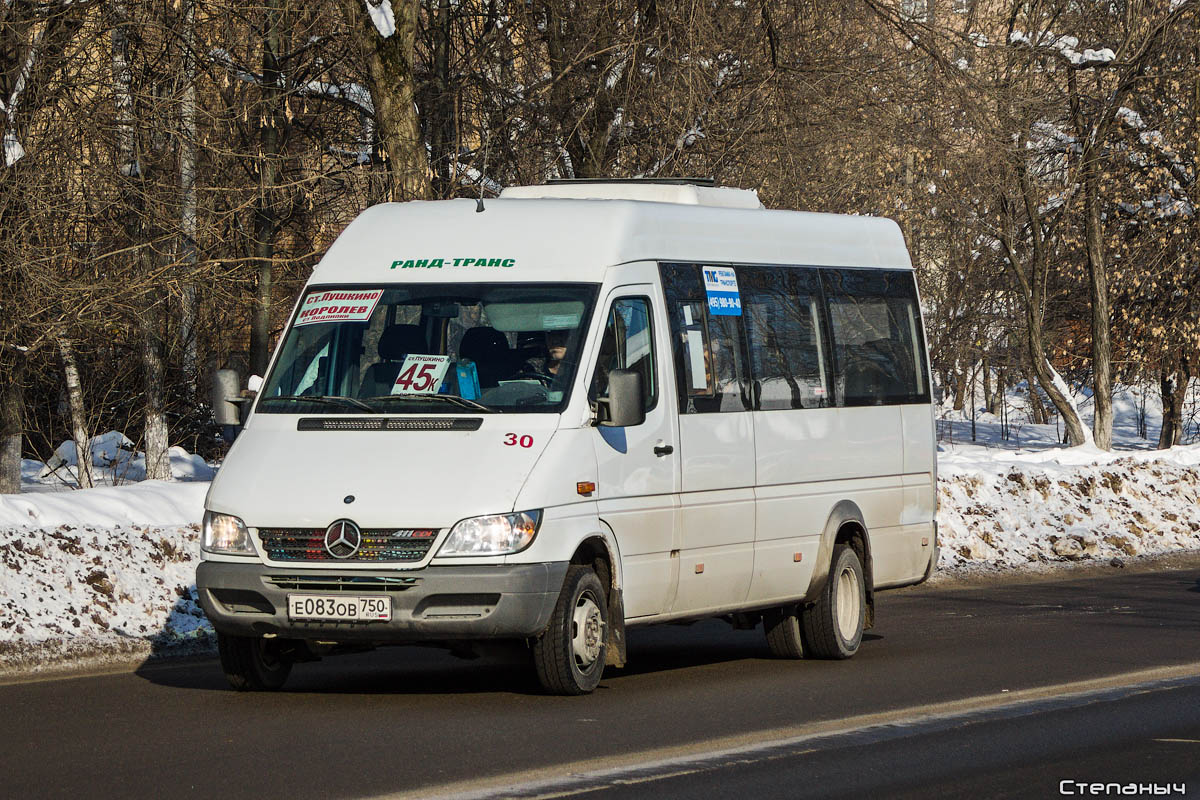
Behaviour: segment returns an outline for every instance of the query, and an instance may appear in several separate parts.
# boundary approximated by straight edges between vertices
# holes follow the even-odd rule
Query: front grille
[[[281,590],[323,592],[376,592],[403,591],[421,582],[418,578],[381,576],[360,576],[270,575],[265,577],[266,582]]]
[[[301,418],[297,423],[297,431],[331,430],[342,431],[476,431],[482,426],[482,418],[448,418],[378,417],[360,418],[356,417],[347,419],[331,418]]]
[[[325,549],[324,540],[326,529],[260,528],[259,535],[268,558],[273,561],[330,561],[352,563],[416,562],[422,560],[427,554],[438,534],[437,529],[369,529],[361,531],[362,541],[359,551],[349,558],[336,559]]]

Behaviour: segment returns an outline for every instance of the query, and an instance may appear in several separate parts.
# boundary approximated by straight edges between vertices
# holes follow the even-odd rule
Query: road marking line
[[[1163,743],[1185,743],[1200,744],[1200,739],[1174,738],[1158,738],[1153,741]]]
[[[1135,671],[1099,678],[987,695],[841,719],[816,722],[786,728],[749,732],[690,744],[603,757],[477,779],[425,786],[376,796],[372,800],[476,800],[499,797],[519,797],[528,800],[541,800],[577,795],[625,783],[645,783],[679,775],[708,771],[738,762],[751,763],[809,753],[822,749],[816,742],[857,734],[877,739],[891,739],[914,735],[918,726],[944,728],[1004,717],[1016,717],[1054,708],[1073,707],[1196,683],[1200,678],[1200,663]]]

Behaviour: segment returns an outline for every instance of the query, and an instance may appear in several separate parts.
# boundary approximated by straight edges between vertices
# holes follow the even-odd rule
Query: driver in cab
[[[567,366],[567,352],[571,331],[566,329],[544,331],[544,355],[535,355],[526,361],[516,377],[536,377],[548,387],[559,388],[558,384],[567,377],[569,370]]]

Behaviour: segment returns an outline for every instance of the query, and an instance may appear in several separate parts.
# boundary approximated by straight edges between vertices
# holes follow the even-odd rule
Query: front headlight
[[[504,515],[494,515],[465,519],[455,524],[439,551],[438,556],[488,556],[512,554],[524,549],[532,543],[539,527],[541,510],[533,510]]]
[[[241,555],[255,555],[255,550],[244,522],[235,516],[206,511],[203,518],[203,526],[202,549],[212,552]]]

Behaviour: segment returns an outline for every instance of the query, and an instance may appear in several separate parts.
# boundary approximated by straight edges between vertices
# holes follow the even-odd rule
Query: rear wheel
[[[535,641],[533,648],[535,666],[540,683],[550,694],[575,695],[590,693],[599,683],[605,667],[608,617],[606,594],[600,580],[591,568],[572,564],[568,571],[547,631]]]
[[[767,642],[772,655],[779,658],[800,659],[805,655],[802,633],[802,624],[799,611],[796,606],[789,606],[764,612],[763,619]]]
[[[239,691],[272,691],[280,689],[286,681],[292,666],[292,660],[283,652],[280,640],[257,637],[234,636],[218,633],[218,648],[222,667],[231,686]]]
[[[853,656],[861,645],[866,613],[866,594],[862,567],[856,552],[844,543],[835,546],[829,578],[814,603],[801,612],[801,632],[809,656],[826,659],[845,659]]]

